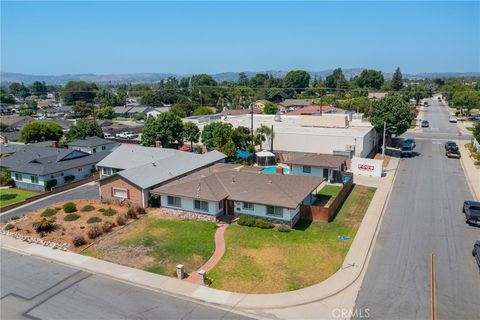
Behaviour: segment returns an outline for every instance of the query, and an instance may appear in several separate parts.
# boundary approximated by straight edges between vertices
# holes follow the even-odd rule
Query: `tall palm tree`
[[[260,127],[255,130],[255,143],[256,145],[260,145],[260,149],[264,150],[263,149],[262,145],[264,141],[265,143],[267,140],[269,145],[274,137],[274,132],[272,128],[265,125],[261,125]]]

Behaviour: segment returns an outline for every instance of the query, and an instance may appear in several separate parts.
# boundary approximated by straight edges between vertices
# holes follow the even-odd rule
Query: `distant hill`
[[[55,85],[63,85],[69,81],[80,80],[106,85],[107,84],[130,83],[153,83],[172,76],[178,78],[190,76],[190,74],[154,73],[109,74],[103,75],[89,74],[41,75],[35,75],[18,73],[0,72],[1,83],[22,82],[29,85],[35,81],[45,81],[45,83]],[[445,73],[440,72],[436,73],[404,74],[404,77],[410,79],[418,79],[442,77],[480,77],[480,72],[453,72]],[[238,72],[224,72],[222,73],[212,74],[213,78],[218,82],[225,81],[234,81],[238,79]],[[260,72],[245,72],[249,78],[258,73],[267,73],[277,77],[284,77],[288,71],[278,70],[271,70]],[[364,68],[352,68],[343,70],[346,78],[349,79],[360,74]],[[333,69],[319,71],[311,71],[309,72],[312,77],[324,78],[331,74]],[[384,73],[385,79],[390,79],[393,73]]]

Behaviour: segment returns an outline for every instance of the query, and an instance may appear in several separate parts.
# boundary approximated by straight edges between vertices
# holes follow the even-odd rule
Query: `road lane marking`
[[[430,255],[430,308],[431,320],[436,320],[436,285],[435,280],[436,282],[435,257],[435,256],[432,252]]]

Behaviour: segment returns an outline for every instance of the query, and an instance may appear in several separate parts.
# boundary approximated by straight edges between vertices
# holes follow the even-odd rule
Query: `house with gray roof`
[[[144,207],[151,206],[159,206],[159,199],[151,197],[150,191],[165,183],[220,162],[224,162],[227,156],[217,151],[213,151],[203,154],[199,154],[180,151],[175,149],[146,147],[128,144],[122,144],[97,164],[100,174],[99,186],[101,198],[119,202],[126,202],[135,205]]]
[[[6,158],[2,159],[1,166],[7,168],[10,172],[17,188],[39,191],[43,191],[50,186],[58,186],[76,180],[91,176],[95,172],[97,163],[105,157],[109,153],[103,152],[92,154],[76,150],[44,147],[29,145],[25,145],[22,149],[18,150],[12,155]]]
[[[301,153],[282,153],[283,163],[288,164],[290,174],[295,175],[315,176],[324,178],[331,182],[337,181],[341,181],[343,172],[345,172],[347,167],[346,162],[348,158],[344,156],[327,154]]]
[[[274,222],[293,226],[299,220],[301,205],[311,205],[315,200],[315,194],[325,179],[316,177],[264,173],[251,167],[231,164],[217,164],[211,167],[201,170],[171,182],[152,190],[152,194],[160,198],[161,207],[190,212],[197,214],[216,217],[222,215],[247,215],[265,218]]]
[[[77,150],[92,154],[99,152],[111,152],[121,144],[111,140],[104,139],[96,136],[91,136],[84,139],[79,139],[68,143],[68,149]]]

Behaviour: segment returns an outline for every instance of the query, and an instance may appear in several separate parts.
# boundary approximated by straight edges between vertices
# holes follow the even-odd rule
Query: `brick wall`
[[[140,188],[128,182],[122,178],[118,176],[114,176],[103,181],[100,181],[100,191],[102,200],[109,200],[113,202],[117,202],[122,200],[122,198],[113,197],[113,188],[122,188],[128,190],[128,199],[124,200],[128,203],[130,203],[136,206],[142,206],[142,198],[143,196]]]

